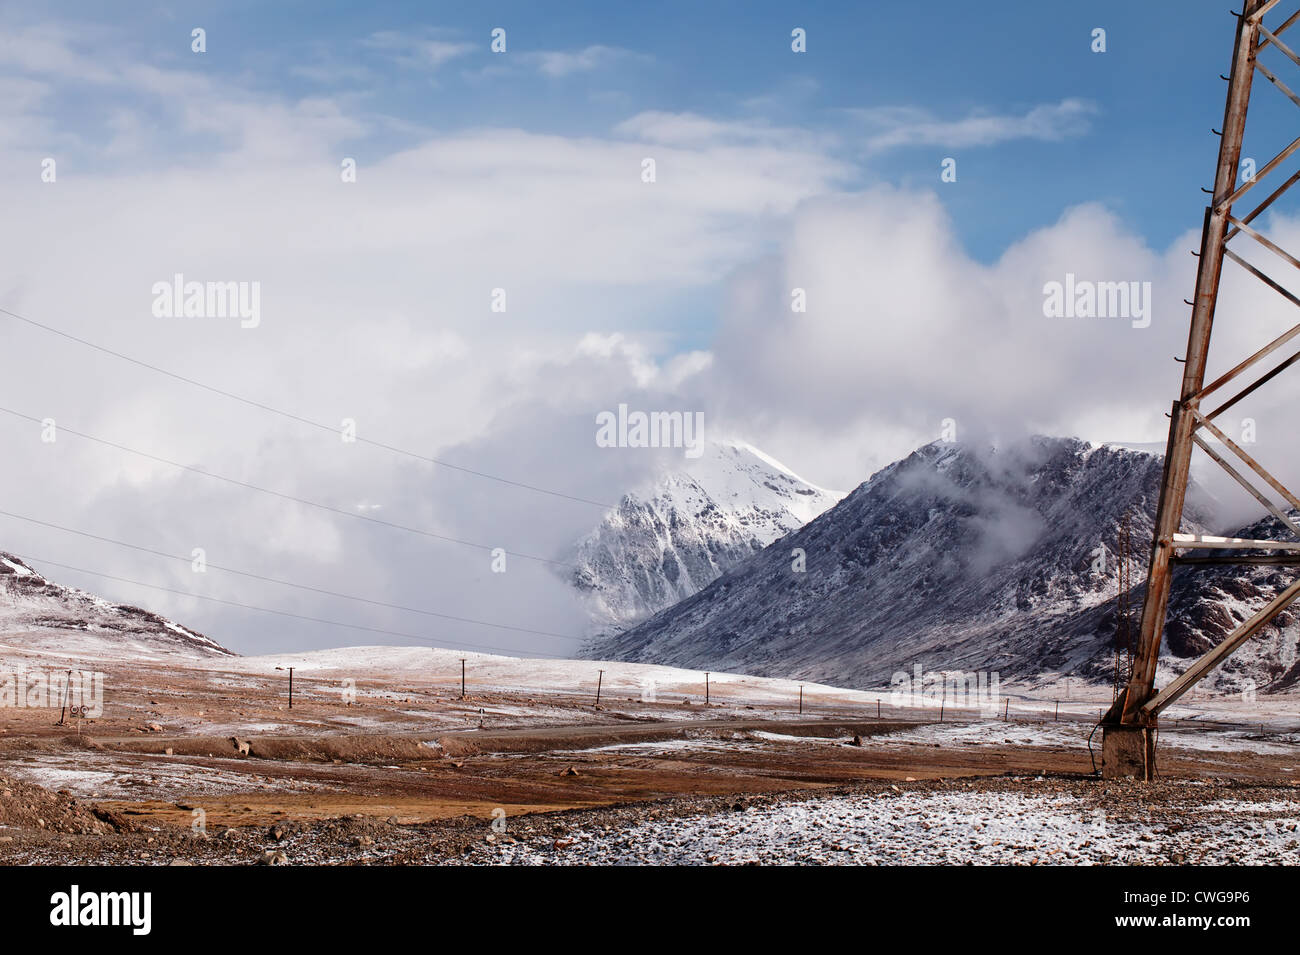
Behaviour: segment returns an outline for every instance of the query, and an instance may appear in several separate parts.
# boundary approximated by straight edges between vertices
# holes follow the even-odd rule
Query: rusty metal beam
[[[1300,17],[1300,10],[1298,10],[1274,31],[1270,33],[1261,23],[1260,28],[1261,33],[1265,38],[1259,43],[1258,50],[1261,51],[1272,43],[1278,43],[1278,37],[1295,23]]]
[[[1249,12],[1245,14],[1248,18],[1257,24],[1265,14],[1280,2],[1280,0],[1263,0],[1263,2],[1258,4]]]
[[[1300,538],[1300,527],[1294,523],[1260,491],[1256,488],[1198,435],[1193,435],[1193,439],[1197,445],[1271,513]]]
[[[1141,712],[1148,722],[1157,717],[1161,711],[1173,703],[1211,670],[1220,664],[1300,595],[1300,577],[1241,625],[1222,642],[1204,655],[1168,686],[1142,705]]]
[[[1270,70],[1264,65],[1256,60],[1255,67],[1277,88],[1295,104],[1300,108],[1300,98],[1293,92]]]
[[[1262,50],[1266,45],[1271,44],[1300,67],[1300,57],[1281,40],[1278,35],[1270,31],[1261,24],[1260,31],[1264,39],[1260,44],[1259,49]],[[1296,16],[1300,16],[1300,10],[1296,13],[1288,23],[1293,22]],[[1279,31],[1285,28],[1285,24]]]
[[[1265,210],[1278,198],[1283,194],[1300,179],[1300,171],[1297,171],[1253,210],[1248,214],[1241,218],[1241,223],[1249,223]],[[1226,234],[1225,242],[1229,241],[1238,233],[1239,229],[1235,227]]]
[[[1265,165],[1257,170],[1255,177],[1244,182],[1221,201],[1217,202],[1212,211],[1217,214],[1225,213],[1234,204],[1275,168],[1300,149],[1300,137],[1294,140]],[[1239,155],[1240,145],[1240,140],[1236,144]],[[1216,190],[1215,194],[1216,200],[1219,194]]]
[[[1300,510],[1300,499],[1291,492],[1248,454],[1196,409],[1192,408],[1188,410],[1196,420],[1199,426],[1207,429],[1226,447],[1268,484],[1271,488],[1288,501],[1294,507]]]
[[[1194,556],[1176,555],[1171,562],[1178,565],[1255,565],[1278,566],[1300,566],[1300,555],[1268,554],[1270,555]]]
[[[1198,403],[1208,395],[1234,379],[1246,369],[1283,346],[1300,334],[1300,324],[1297,324],[1265,346],[1239,363],[1212,383],[1206,386],[1193,397],[1192,401]],[[1230,254],[1232,250],[1225,250]]]
[[[1291,550],[1300,551],[1300,541],[1282,541],[1267,539],[1233,538],[1210,535],[1176,534],[1173,539],[1173,546],[1177,548],[1236,550],[1254,549],[1277,550]]]
[[[1228,218],[1237,228],[1280,257],[1296,268],[1300,270],[1300,261],[1244,222],[1229,216]]]
[[[1203,385],[1224,256],[1228,219],[1233,202],[1264,174],[1286,158],[1280,155],[1251,182],[1236,190],[1242,142],[1253,77],[1255,52],[1259,37],[1259,17],[1274,4],[1259,0],[1245,0],[1237,25],[1213,194],[1215,203],[1205,213],[1195,295],[1180,397],[1172,413],[1137,652],[1130,680],[1109,719],[1128,725],[1144,725],[1150,717],[1141,709],[1153,693],[1159,649],[1168,604],[1171,570],[1170,559],[1174,556],[1173,535],[1179,531],[1189,475],[1195,420],[1189,411]],[[1288,149],[1293,152],[1300,147],[1300,137]]]
[[[1300,352],[1296,352],[1286,360],[1223,403],[1213,411],[1206,414],[1206,418],[1211,421],[1249,395],[1276,376],[1300,360]]]
[[[1300,298],[1270,277],[1255,266],[1230,249],[1225,249],[1224,254],[1271,288],[1276,291],[1294,305],[1300,308]]]

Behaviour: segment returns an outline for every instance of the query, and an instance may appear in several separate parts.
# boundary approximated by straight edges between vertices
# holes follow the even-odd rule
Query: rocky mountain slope
[[[761,452],[745,444],[710,443],[698,460],[689,461],[685,469],[662,475],[647,492],[628,494],[575,549],[569,581],[584,597],[596,632],[623,629],[693,594],[732,567],[823,512],[844,495],[814,486]]]
[[[18,557],[0,551],[0,645],[18,650],[46,650],[67,653],[135,655],[181,654],[191,656],[234,656],[231,652],[205,636],[186,629],[158,615],[133,606],[114,604],[86,592],[51,582]]]
[[[1003,680],[1068,674],[1109,681],[1113,669],[1119,526],[1127,521],[1132,539],[1134,584],[1143,581],[1162,464],[1157,456],[1066,439],[1036,438],[996,452],[937,442],[880,471],[825,514],[725,573],[703,590],[623,634],[603,639],[590,649],[591,656],[822,680],[853,687],[887,686],[895,672],[929,671],[998,672]],[[1291,579],[1275,568],[1178,570],[1172,596],[1162,678],[1180,669]],[[1297,624],[1286,615],[1215,678],[1226,685],[1265,688],[1295,681]],[[1184,531],[1211,533],[1193,495]],[[1132,600],[1140,608],[1141,586]]]

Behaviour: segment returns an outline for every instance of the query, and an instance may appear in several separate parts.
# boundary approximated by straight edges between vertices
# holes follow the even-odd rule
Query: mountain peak
[[[815,486],[773,458],[743,442],[707,442],[703,454],[675,469],[662,471],[646,486],[626,495],[576,547],[571,582],[582,593],[597,630],[622,629],[694,593],[733,566],[834,505],[844,494]]]

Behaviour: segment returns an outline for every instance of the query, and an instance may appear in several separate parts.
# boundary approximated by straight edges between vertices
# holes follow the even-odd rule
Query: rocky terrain
[[[1289,788],[1163,785],[1135,799],[1131,790],[1055,778],[1034,778],[862,787],[824,794],[815,799],[782,797],[730,804],[668,818],[642,816],[629,824],[611,828],[605,818],[583,819],[557,840],[526,838],[476,847],[459,862],[519,865],[1206,865],[1271,865],[1300,863],[1300,838],[1296,821],[1300,792]]]
[[[735,567],[698,593],[624,633],[599,641],[590,652],[603,658],[790,675],[860,687],[887,686],[895,672],[928,671],[998,672],[1001,677],[1054,679],[1066,674],[1106,682],[1113,674],[1120,528],[1129,527],[1134,608],[1139,607],[1161,467],[1155,455],[1064,439],[1039,438],[997,451],[935,442],[879,472],[829,511]],[[1179,570],[1170,606],[1171,620],[1160,679],[1175,673],[1275,592],[1288,578],[1275,568],[1217,569]],[[1214,680],[1232,691],[1279,689],[1294,683],[1297,633],[1293,615],[1285,615],[1266,633],[1242,650]],[[1214,534],[1194,491],[1183,530]]]

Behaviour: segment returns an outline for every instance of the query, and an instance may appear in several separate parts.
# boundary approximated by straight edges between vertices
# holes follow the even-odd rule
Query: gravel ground
[[[493,865],[763,864],[1067,864],[1295,864],[1300,861],[1300,787],[1207,780],[1139,784],[1050,775],[870,783],[824,790],[747,796],[681,797],[595,809],[579,809],[490,819],[468,816],[411,825],[362,815],[197,832],[174,827],[145,825],[15,781],[4,781],[11,819],[0,827],[0,864],[224,865],[273,864],[338,865],[448,864]]]
[[[1125,798],[1108,811],[1103,798],[1030,782],[1030,792],[996,791],[859,792],[818,799],[776,802],[742,809],[643,822],[621,830],[581,827],[550,844],[510,843],[473,852],[464,862],[526,865],[725,864],[1013,865],[1018,864],[1294,864],[1300,861],[1300,838],[1295,821],[1300,813],[1300,793],[1287,790],[1288,799],[1254,792],[1201,804],[1204,793],[1189,785],[1144,812]]]

